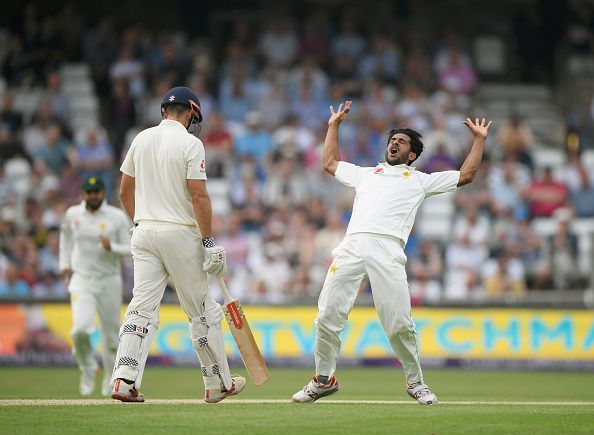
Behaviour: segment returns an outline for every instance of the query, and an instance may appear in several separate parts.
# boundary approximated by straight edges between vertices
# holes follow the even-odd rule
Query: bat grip
[[[232,299],[230,295],[226,285],[223,277],[217,277],[217,282],[220,290],[223,296],[224,302],[226,304],[232,303]]]
[[[223,296],[224,301],[225,305],[231,303],[232,299],[230,295],[226,285],[223,277],[216,277],[219,288]],[[204,254],[206,252],[204,247],[203,246],[203,250]]]

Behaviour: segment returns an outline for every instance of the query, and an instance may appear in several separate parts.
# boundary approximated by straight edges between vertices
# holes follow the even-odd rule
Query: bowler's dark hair
[[[407,135],[410,139],[410,143],[411,151],[416,154],[415,160],[420,156],[424,149],[424,145],[421,140],[422,135],[416,131],[412,129],[406,128],[396,128],[389,131],[388,136],[386,147],[388,145],[391,139],[394,135],[399,133]],[[410,162],[411,164],[414,160]]]

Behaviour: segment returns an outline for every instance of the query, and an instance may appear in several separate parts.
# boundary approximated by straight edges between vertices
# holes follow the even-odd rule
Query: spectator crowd
[[[374,166],[383,159],[389,129],[405,125],[424,134],[425,152],[414,165],[425,173],[459,168],[472,140],[461,120],[474,115],[473,96],[480,83],[466,39],[452,30],[428,37],[412,32],[403,36],[390,25],[395,12],[386,1],[378,11],[372,26],[347,8],[335,17],[322,7],[301,18],[277,11],[254,27],[251,18],[236,18],[221,39],[190,38],[183,32],[152,32],[139,25],[120,27],[110,18],[103,18],[87,28],[78,8],[68,3],[58,14],[42,15],[32,3],[25,7],[20,22],[8,31],[0,83],[0,298],[67,298],[67,292],[58,278],[59,225],[66,208],[80,201],[81,179],[94,174],[105,179],[110,203],[118,205],[119,164],[137,131],[160,122],[160,97],[173,85],[189,85],[199,96],[205,118],[201,134],[207,153],[208,188],[213,187],[216,240],[227,249],[230,291],[247,302],[272,304],[314,302],[331,261],[331,252],[345,233],[354,193],[323,172],[320,157],[330,105],[352,98],[354,108],[341,129],[341,158],[362,166]],[[450,299],[518,297],[530,289],[583,288],[586,279],[577,272],[578,240],[570,225],[575,218],[594,218],[594,170],[583,163],[583,151],[594,148],[591,138],[568,136],[568,142],[557,146],[566,150],[567,160],[554,167],[537,167],[533,155],[539,150],[532,131],[519,114],[494,128],[487,144],[487,154],[475,182],[455,193],[449,240],[428,237],[418,225],[407,246],[409,280],[414,300],[419,303]],[[98,124],[73,125],[73,100],[63,89],[61,67],[70,61],[88,64],[101,111]],[[20,90],[33,88],[44,90],[31,115],[14,108]],[[534,221],[549,217],[556,227],[555,234],[547,238],[535,230]],[[594,124],[594,105],[579,121],[592,130]],[[127,293],[132,293],[131,262],[124,262]]]

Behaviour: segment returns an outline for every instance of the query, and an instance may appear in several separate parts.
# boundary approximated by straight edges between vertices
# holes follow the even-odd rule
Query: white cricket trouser
[[[371,286],[374,303],[383,327],[394,351],[403,368],[408,383],[423,382],[419,353],[418,337],[411,315],[411,305],[405,268],[406,258],[400,240],[394,237],[369,233],[356,233],[345,237],[341,243],[332,253],[334,260],[328,272],[318,303],[319,310],[316,322],[315,362],[317,375],[333,376],[341,344],[339,335],[346,325],[348,316],[353,306],[361,284],[364,278],[368,277]]]
[[[72,276],[68,288],[71,295],[71,301],[73,325],[71,332],[74,343],[74,354],[81,371],[90,373],[96,369],[97,365],[90,346],[90,337],[95,329],[95,316],[99,315],[103,349],[102,356],[105,379],[110,379],[113,368],[119,340],[118,336],[120,321],[120,313],[122,302],[122,280],[120,275],[97,277],[82,276],[75,272]]]
[[[141,221],[134,231],[131,241],[131,251],[134,263],[134,282],[133,297],[127,309],[127,316],[133,312],[155,313],[160,305],[168,279],[171,278],[179,299],[181,307],[188,318],[199,318],[203,316],[218,319],[217,335],[209,345],[216,346],[218,342],[223,347],[223,337],[220,328],[222,312],[220,307],[208,292],[207,273],[202,270],[204,255],[201,238],[196,228],[176,224]],[[138,362],[138,375],[125,364],[116,368],[113,377],[134,380],[143,373],[145,361],[141,358]],[[219,376],[203,377],[207,388],[220,388]],[[137,355],[138,349],[122,349],[122,340],[119,347],[122,355],[132,354]],[[225,373],[229,371],[226,358],[219,362],[221,371]]]

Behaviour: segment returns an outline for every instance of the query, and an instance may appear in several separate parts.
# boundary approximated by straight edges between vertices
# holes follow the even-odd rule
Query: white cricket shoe
[[[110,396],[112,392],[112,388],[113,386],[111,382],[111,377],[106,377],[108,378],[104,378],[102,382],[101,393],[104,396]]]
[[[143,394],[138,391],[133,384],[128,384],[119,378],[115,380],[111,396],[114,399],[119,400],[123,402],[144,402],[145,398]]]
[[[318,382],[317,376],[313,376],[315,377],[301,390],[296,393],[292,396],[292,401],[296,403],[312,403],[319,399],[336,393],[340,387],[337,379],[333,376],[329,379],[327,384]]]
[[[244,388],[246,384],[246,380],[243,376],[235,375],[231,375],[232,383],[232,388],[228,390],[224,388],[222,389],[215,389],[205,390],[205,397],[204,401],[208,403],[216,403],[221,401],[227,397],[239,394]]]
[[[429,388],[426,384],[420,383],[416,383],[407,385],[406,391],[410,397],[418,401],[418,403],[424,405],[428,405],[437,404],[438,400],[436,396]]]
[[[82,370],[81,374],[79,386],[79,391],[82,396],[89,396],[94,392],[96,379],[99,372],[99,367],[94,368],[89,370]]]

